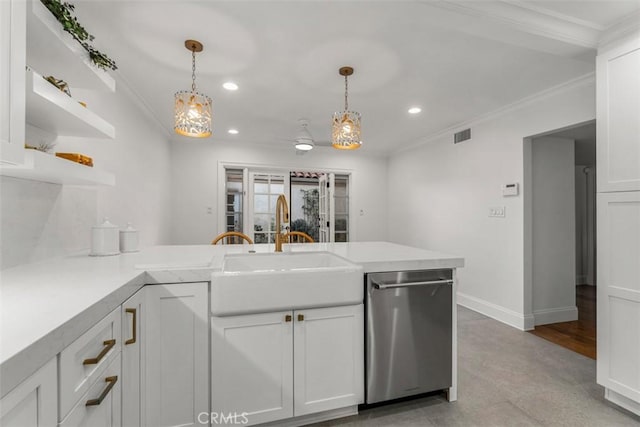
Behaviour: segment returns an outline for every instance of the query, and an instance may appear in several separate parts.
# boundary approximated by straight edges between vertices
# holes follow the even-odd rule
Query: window
[[[349,241],[349,175],[336,175],[335,178],[334,203],[335,207],[335,242],[345,242]]]
[[[281,194],[285,194],[285,186],[288,190],[288,178],[284,174],[250,173],[250,179],[251,183],[250,190],[250,200],[252,200],[252,213],[250,220],[253,225],[253,239],[255,243],[271,243],[275,242],[275,215],[277,198]]]
[[[244,193],[243,176],[243,169],[226,169],[226,204],[225,208],[226,220],[225,224],[226,228],[225,231],[235,231],[242,232],[244,228],[243,225],[243,197]]]
[[[320,241],[320,227],[319,180],[323,175],[326,184],[326,172],[291,172],[284,170],[249,169],[238,166],[224,168],[224,231],[238,231],[247,234],[257,243],[275,243],[275,211],[277,198],[281,194],[286,194],[289,206],[291,231],[302,231],[308,234],[316,241]],[[334,216],[329,222],[333,222],[333,242],[349,242],[349,174],[335,175],[335,188],[328,193],[333,197],[327,202],[333,206]]]

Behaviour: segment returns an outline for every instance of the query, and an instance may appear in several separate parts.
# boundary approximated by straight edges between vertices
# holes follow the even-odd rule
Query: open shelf
[[[115,175],[106,172],[47,154],[40,151],[30,149],[25,151],[24,164],[18,166],[1,164],[0,167],[0,175],[4,176],[59,184],[72,185],[94,185],[115,186]]]
[[[110,124],[87,108],[81,105],[74,99],[64,93],[33,71],[27,69],[26,82],[26,122],[45,131],[58,135],[68,136],[115,138],[115,128]]]
[[[58,79],[64,80],[72,88],[115,91],[115,81],[111,75],[94,65],[85,49],[69,34],[63,30],[61,25],[50,11],[38,0],[29,0],[27,7],[27,54],[26,61],[28,66],[42,74],[47,76],[51,75]]]

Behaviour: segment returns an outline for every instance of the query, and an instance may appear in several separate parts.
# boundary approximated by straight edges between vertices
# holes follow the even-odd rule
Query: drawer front
[[[115,358],[112,357],[109,366],[97,377],[95,382],[89,387],[87,392],[83,395],[69,414],[58,426],[63,427],[89,426],[94,427],[109,427],[121,425],[121,355],[117,354]]]
[[[60,419],[64,419],[72,408],[96,381],[97,376],[110,364],[111,360],[121,352],[121,308],[118,307],[60,353]]]

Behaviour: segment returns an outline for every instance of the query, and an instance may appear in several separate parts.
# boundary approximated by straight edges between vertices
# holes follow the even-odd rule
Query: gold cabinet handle
[[[96,364],[98,364],[107,353],[114,347],[116,343],[116,339],[112,339],[108,340],[105,340],[103,343],[104,347],[98,356],[94,358],[90,358],[86,359],[83,361],[83,365]]]
[[[292,316],[290,315],[286,315],[285,318],[285,322],[291,322],[292,320]]]
[[[299,321],[304,321],[304,315],[302,314],[298,314],[297,319]]]
[[[94,399],[87,400],[85,406],[95,406],[100,405],[105,398],[109,393],[116,383],[118,378],[117,376],[111,376],[104,379],[108,384],[98,398]]]
[[[133,315],[132,322],[132,338],[128,339],[125,341],[125,345],[133,344],[136,343],[137,335],[137,310],[134,308],[128,308],[124,311]]]

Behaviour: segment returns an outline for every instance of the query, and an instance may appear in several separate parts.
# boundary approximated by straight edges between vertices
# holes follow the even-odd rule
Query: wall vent
[[[455,144],[471,139],[471,129],[469,128],[454,134],[454,144]]]

